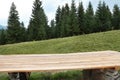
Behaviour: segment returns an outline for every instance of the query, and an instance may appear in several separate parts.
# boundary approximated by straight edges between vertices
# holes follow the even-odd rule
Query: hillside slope
[[[120,51],[120,30],[115,30],[117,31],[110,31],[106,32],[98,33],[91,34],[78,36],[63,38],[54,39],[41,41],[26,42],[22,43],[14,44],[10,44],[2,46],[0,46],[0,54],[33,54],[54,53],[63,53],[80,52],[93,51],[110,50]]]

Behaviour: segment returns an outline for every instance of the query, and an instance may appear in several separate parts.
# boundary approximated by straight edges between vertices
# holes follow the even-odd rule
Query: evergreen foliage
[[[81,34],[85,33],[85,16],[83,4],[84,3],[80,2],[78,7],[78,11],[77,14],[78,12],[78,17],[79,29],[79,34]]]
[[[23,42],[27,40],[26,36],[27,37],[26,29],[23,22],[21,24],[20,22],[21,31],[20,29],[21,39],[20,37],[21,42]]]
[[[56,37],[62,37],[71,36],[69,35],[70,33],[70,9],[68,5],[69,4],[64,4],[66,5],[61,7],[63,8],[58,7],[56,14],[56,24],[55,29]]]
[[[61,19],[60,23],[61,21],[60,32],[60,37],[65,37],[65,26],[66,28],[65,24],[66,20],[65,22],[65,15],[66,17],[65,11],[65,7],[63,5],[61,12]]]
[[[46,33],[48,25],[47,24],[47,19],[42,6],[42,2],[39,0],[35,0],[33,4],[33,8],[31,17],[28,28],[28,39],[31,40],[41,40],[46,39],[46,37],[47,33],[46,35],[47,31]]]
[[[72,0],[71,6],[70,17],[70,36],[78,35],[79,33],[79,31],[78,20],[77,21],[78,17],[77,19],[77,13],[76,15],[77,11],[75,4],[75,2],[76,1]]]
[[[61,10],[60,6],[59,6],[56,12],[55,20],[56,20],[55,35],[56,38],[60,37],[60,32],[61,20]]]
[[[112,19],[112,23],[113,29],[120,29],[120,10],[118,6],[119,5],[114,5],[113,14]]]
[[[53,20],[51,20],[50,25],[50,38],[55,38],[55,21]]]
[[[95,15],[96,19],[96,27],[95,32],[100,32],[107,31],[111,29],[111,13],[108,7],[105,3],[106,2],[100,3],[102,2],[99,2],[97,11],[96,12],[96,17]]]
[[[20,33],[21,29],[19,20],[18,11],[17,12],[16,7],[14,3],[12,3],[12,7],[11,5],[9,16],[8,21],[7,36],[7,41],[8,39],[7,43],[14,43],[21,42],[21,31]]]
[[[0,30],[0,45],[2,45],[6,44],[6,37],[5,30],[1,29],[3,30]]]
[[[99,2],[96,12],[94,12],[91,2],[90,1],[86,10],[85,10],[81,1],[76,9],[76,7],[75,0],[72,0],[72,1],[71,5],[68,5],[67,3],[61,7],[59,5],[57,11],[56,10],[55,20],[51,20],[50,25],[48,25],[48,22],[47,17],[42,6],[42,1],[38,0],[35,0],[33,4],[33,7],[31,17],[29,23],[28,28],[25,28],[24,23],[19,21],[19,16],[18,12],[14,3],[12,3],[9,14],[8,21],[7,29],[5,30],[1,30],[0,37],[0,44],[13,43],[23,42],[28,41],[41,40],[55,38],[65,37],[78,35],[85,34],[93,33],[97,32],[101,32],[116,29],[114,30],[120,29],[120,9],[118,5],[114,5],[113,10],[113,12],[111,12],[109,8],[106,4],[105,2]]]
[[[68,4],[65,4],[65,10],[64,15],[65,13],[63,20],[64,20],[65,32],[65,37],[68,36],[70,36],[70,8]]]
[[[94,13],[93,8],[91,2],[89,2],[89,4],[85,14],[85,24],[84,33],[86,33],[86,34],[94,32],[94,30],[93,32],[95,24]]]

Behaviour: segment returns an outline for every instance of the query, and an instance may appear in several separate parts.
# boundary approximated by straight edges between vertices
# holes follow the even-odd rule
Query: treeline
[[[113,8],[113,11],[111,12],[108,6],[105,2],[99,2],[98,6],[96,11],[94,11],[91,3],[90,1],[86,10],[85,10],[81,1],[78,6],[77,8],[74,0],[72,0],[72,2],[70,6],[66,3],[65,5],[61,7],[59,6],[56,12],[55,18],[53,21],[52,19],[49,26],[48,23],[47,17],[42,6],[42,2],[39,0],[35,0],[33,4],[33,7],[31,16],[28,27],[26,28],[25,29],[24,23],[19,21],[19,16],[18,12],[14,3],[12,3],[8,19],[8,23],[7,30],[1,30],[0,33],[0,43],[1,45],[6,44],[23,42],[28,41],[32,41],[43,40],[47,39],[65,37],[79,35],[93,33],[97,32],[101,32],[111,30],[115,30],[120,29],[120,10],[119,6],[115,4]]]

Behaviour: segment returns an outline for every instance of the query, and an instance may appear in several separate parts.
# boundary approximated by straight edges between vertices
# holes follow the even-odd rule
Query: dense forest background
[[[67,3],[63,6],[58,6],[58,8],[56,12],[55,18],[53,21],[52,19],[49,25],[48,24],[48,20],[46,15],[42,6],[42,2],[39,0],[35,0],[33,4],[32,14],[31,15],[28,27],[26,28],[25,29],[24,22],[19,22],[19,14],[14,3],[11,5],[9,14],[8,21],[7,29],[4,29],[0,30],[0,45],[16,43],[28,41],[34,41],[50,39],[55,38],[60,38],[64,37],[80,35],[94,33],[98,32],[102,32],[112,30],[116,30],[120,29],[120,9],[118,5],[116,3],[114,6],[112,11],[110,10],[108,4],[107,6],[105,2],[102,2],[100,1],[96,10],[94,12],[92,5],[90,1],[86,10],[85,10],[82,2],[80,2],[78,7],[77,8],[74,0],[72,0],[70,7]]]

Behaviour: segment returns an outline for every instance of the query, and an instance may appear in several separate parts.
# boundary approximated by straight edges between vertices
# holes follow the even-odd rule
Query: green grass
[[[44,54],[53,53],[51,54],[60,53],[65,53],[80,52],[97,51],[109,50],[120,51],[120,30],[115,30],[117,31],[111,31],[99,33],[96,33],[85,35],[70,37],[62,38],[47,40],[41,41],[37,41],[27,42],[15,44],[7,44],[9,45],[0,46],[0,54],[4,55],[13,54]],[[63,77],[67,78],[67,77],[71,79],[64,79],[67,80],[78,80],[77,78],[80,78],[80,76],[76,75],[82,72],[71,71],[73,72],[59,73],[53,75],[49,74],[37,73],[33,73],[31,76],[30,80],[48,80],[45,78],[49,78],[48,79],[52,77],[53,78],[56,80],[60,80],[61,79],[56,79],[57,78],[59,77],[59,78]],[[0,73],[0,80],[8,80],[6,73]],[[76,76],[77,76],[76,79],[75,76]]]
[[[48,73],[33,73],[31,76],[30,80],[78,80],[82,79],[82,72],[80,71],[69,71],[65,72],[61,72],[53,73],[46,72]]]
[[[7,44],[9,45],[0,46],[0,54],[5,54],[3,55],[10,54],[42,54],[46,53],[44,54],[53,53],[64,53],[79,52],[96,51],[109,50],[120,51],[120,30],[115,30],[117,31],[110,31],[106,32],[98,33],[91,34],[78,36],[62,38],[48,40],[40,41],[25,42],[16,44]]]
[[[82,72],[80,71],[66,71],[64,72],[51,73],[47,72],[43,73],[37,72],[35,74],[35,72],[31,74],[30,79],[28,80],[82,80]],[[6,73],[0,73],[0,80],[9,80],[8,74]]]
[[[0,73],[0,80],[8,80],[8,75],[5,73]]]

